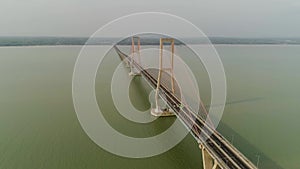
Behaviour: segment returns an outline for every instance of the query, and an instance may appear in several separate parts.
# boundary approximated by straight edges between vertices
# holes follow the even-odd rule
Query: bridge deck
[[[200,117],[196,113],[191,111],[191,110],[188,106],[183,104],[180,99],[180,92],[177,82],[175,88],[175,94],[172,93],[170,89],[170,84],[165,80],[160,84],[160,97],[167,103],[170,108],[172,108],[176,115],[183,123],[187,128],[191,129],[191,134],[196,138],[199,143],[201,143],[223,168],[244,169],[255,169],[256,167],[243,155],[234,147],[220,134],[209,125]],[[133,64],[135,68],[139,70],[144,78],[148,81],[153,88],[156,88],[157,82],[157,70],[144,70],[140,65],[125,54],[121,51],[115,45],[115,49],[121,59],[125,59]],[[167,74],[165,73],[163,79],[166,79]]]

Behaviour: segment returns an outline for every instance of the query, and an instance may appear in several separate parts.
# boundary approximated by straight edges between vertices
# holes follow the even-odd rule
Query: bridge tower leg
[[[134,68],[132,64],[134,63],[132,62],[137,62],[139,65],[141,61],[140,60],[140,37],[134,36],[131,39],[131,53],[130,55],[131,59],[129,67],[130,65],[130,71],[129,75],[132,76],[140,75],[140,72],[135,72]],[[136,48],[135,41],[136,39],[137,41],[137,46]],[[135,56],[137,56],[138,57],[136,61]]]
[[[202,151],[202,157],[203,165],[203,169],[222,169],[222,168],[218,163],[214,157],[212,156],[211,155],[204,146],[200,144],[199,147]]]
[[[171,90],[173,94],[175,94],[174,83],[174,43],[174,39],[172,38],[160,38],[160,45],[159,64],[159,70],[156,90],[155,97],[155,102],[156,106],[155,108],[151,110],[151,114],[155,116],[172,116],[176,115],[170,110],[172,109],[167,108],[163,110],[159,107],[158,98],[159,100],[159,90],[161,82],[162,71],[170,71],[171,79]],[[163,68],[163,46],[165,42],[167,42],[171,44],[171,67],[169,68]]]

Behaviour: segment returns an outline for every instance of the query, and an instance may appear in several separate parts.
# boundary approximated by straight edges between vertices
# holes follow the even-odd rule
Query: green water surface
[[[121,168],[125,169],[154,168],[171,169],[202,168],[201,151],[191,135],[187,136],[182,142],[166,153],[153,157],[141,159],[133,159],[117,156],[106,151],[96,145],[85,133],[80,126],[73,107],[72,96],[72,76],[74,65],[81,47],[9,47],[0,49],[0,92],[0,169],[64,169],[68,168],[107,169]],[[227,102],[224,114],[218,130],[252,161],[256,164],[258,159],[260,168],[299,168],[300,146],[299,122],[300,84],[300,46],[232,46],[216,46],[224,65],[227,78]],[[111,100],[109,84],[110,75],[115,67],[119,62],[119,58],[112,51],[105,61],[109,64],[99,69],[96,81],[96,94],[99,105],[103,109],[104,116],[115,129],[130,136],[145,137],[152,136],[162,132],[174,122],[174,118],[162,118],[150,124],[141,125],[128,121],[118,113]],[[151,106],[146,98],[150,89],[142,79],[137,78],[132,81],[130,88],[130,99],[136,107],[142,110],[147,110]],[[199,91],[210,97],[205,87]],[[204,98],[205,102],[209,104],[209,99]],[[180,53],[186,53],[183,48]],[[197,72],[197,67],[192,70]]]

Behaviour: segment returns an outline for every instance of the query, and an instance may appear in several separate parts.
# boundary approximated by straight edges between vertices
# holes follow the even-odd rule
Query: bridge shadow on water
[[[228,101],[225,103],[225,107],[227,105],[232,105],[236,104],[245,103],[259,101],[265,99],[262,97],[255,97],[253,98],[249,98],[237,100]],[[205,105],[205,106],[207,109],[211,106],[213,107],[222,106],[219,104],[220,105],[216,104],[214,105]]]
[[[250,102],[259,101],[265,99],[262,97],[253,97],[255,98],[251,98],[236,100],[226,102],[226,105],[229,105],[241,103]]]

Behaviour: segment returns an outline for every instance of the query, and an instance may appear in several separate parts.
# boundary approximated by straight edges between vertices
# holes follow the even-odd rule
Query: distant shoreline
[[[217,46],[228,46],[228,47],[241,46],[256,47],[254,46],[260,47],[283,46],[300,46],[300,44],[212,44],[210,45]],[[82,47],[86,45],[18,45],[16,46],[0,46],[0,48],[35,48],[52,47]],[[105,45],[87,45],[90,46],[98,47],[101,46],[113,46],[111,45],[107,44]],[[208,45],[206,44],[186,44],[189,45]],[[150,46],[157,46],[155,45],[147,45]],[[128,45],[121,45],[124,46],[130,46]]]
[[[95,45],[112,45],[118,42],[118,45],[131,45],[131,39],[129,38],[119,41],[120,38],[90,38],[92,39],[81,37],[0,37],[0,47],[19,46],[72,46]],[[209,37],[209,41],[207,38],[183,38],[183,42],[175,40],[175,45],[186,45],[184,44],[193,45],[209,44],[218,45],[300,45],[300,38],[241,38],[219,37]],[[141,36],[141,45],[159,45],[159,38],[161,37],[155,36],[149,36],[144,36],[146,37]],[[88,44],[85,43],[88,42]]]

